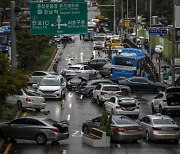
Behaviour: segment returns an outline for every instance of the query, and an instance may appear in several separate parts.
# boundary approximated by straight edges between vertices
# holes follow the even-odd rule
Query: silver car
[[[21,117],[23,118],[18,118],[11,121],[7,122],[0,123],[0,136],[5,139],[9,138],[14,139],[33,140],[35,140],[38,144],[43,145],[50,141],[53,142],[61,140],[68,139],[69,137],[69,125],[67,121],[63,121],[59,122],[55,121],[55,120],[44,117]]]
[[[153,115],[147,115],[141,119],[139,120],[138,118],[137,122],[140,124],[143,134],[147,141],[156,140],[172,140],[176,143],[178,143],[180,135],[179,127],[178,126],[173,119],[166,115],[162,115],[158,113],[159,114]]]
[[[113,133],[111,137],[111,140],[116,141],[136,141],[140,139],[141,139],[142,135],[141,129],[139,125],[134,121],[130,118],[126,116],[122,115],[112,115],[112,122],[111,126]],[[86,134],[88,134],[92,128],[98,128],[99,124],[100,124],[101,116],[94,118],[90,120],[83,122],[82,127],[82,131]]]

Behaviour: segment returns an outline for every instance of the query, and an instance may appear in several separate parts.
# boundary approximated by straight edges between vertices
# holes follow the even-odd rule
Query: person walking
[[[56,60],[57,61],[53,64],[53,68],[54,72],[58,73],[56,72],[58,72],[57,67],[58,69],[58,61]]]

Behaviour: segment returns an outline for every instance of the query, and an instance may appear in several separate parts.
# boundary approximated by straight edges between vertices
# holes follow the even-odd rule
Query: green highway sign
[[[88,32],[87,9],[87,3],[85,2],[45,2],[47,3],[39,2],[31,2],[30,5],[30,30],[32,35],[36,35],[57,34],[85,34]]]

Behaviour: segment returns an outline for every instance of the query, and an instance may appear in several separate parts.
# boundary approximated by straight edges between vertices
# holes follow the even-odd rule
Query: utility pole
[[[17,59],[16,44],[16,36],[15,32],[16,18],[15,11],[14,13],[15,7],[15,3],[16,2],[12,1],[10,3],[10,18],[11,16],[10,21],[11,37],[11,66],[13,70],[16,70],[17,68]]]

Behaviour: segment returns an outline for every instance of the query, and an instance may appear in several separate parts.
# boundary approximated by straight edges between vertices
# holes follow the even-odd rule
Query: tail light
[[[157,127],[152,127],[152,129],[157,131],[162,129]]]
[[[134,76],[138,75],[137,74],[137,70],[134,70]]]
[[[126,130],[124,128],[120,128],[116,127],[115,130],[119,132],[124,132]]]
[[[59,131],[59,129],[57,128],[50,128],[51,131],[56,132],[58,133]]]
[[[179,127],[173,129],[176,131],[180,130],[179,129]]]
[[[26,99],[27,102],[31,102],[31,100],[28,96]]]
[[[101,91],[101,95],[103,95],[107,94],[107,92]]]
[[[122,95],[122,92],[117,92],[118,95]]]

